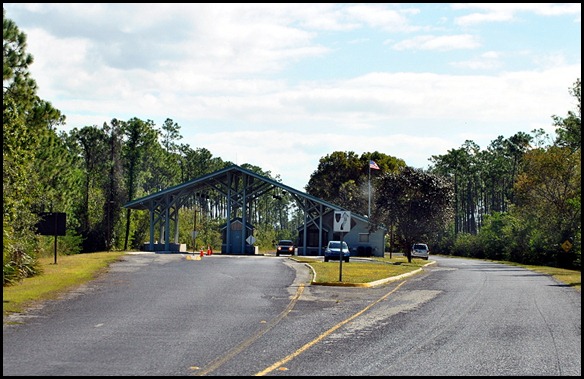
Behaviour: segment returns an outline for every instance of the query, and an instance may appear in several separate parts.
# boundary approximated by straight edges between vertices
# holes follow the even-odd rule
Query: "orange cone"
[[[200,257],[203,257],[204,255],[203,249],[201,247],[200,253]]]
[[[210,246],[208,246],[207,253],[208,256],[211,255],[211,250]]]

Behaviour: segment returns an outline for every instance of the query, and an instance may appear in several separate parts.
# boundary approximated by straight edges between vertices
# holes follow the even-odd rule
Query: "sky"
[[[27,36],[27,50],[35,59],[29,69],[38,86],[37,94],[67,116],[63,131],[134,118],[153,121],[160,128],[168,118],[180,126],[181,142],[194,149],[207,148],[213,156],[240,165],[247,163],[257,166],[284,184],[303,191],[320,160],[338,150],[360,155],[375,151],[404,160],[408,166],[426,169],[431,165],[431,157],[462,147],[466,141],[474,141],[483,151],[495,139],[540,129],[554,136],[553,115],[564,117],[577,106],[569,91],[581,74],[581,3],[529,3],[525,4],[457,3],[319,3],[223,4],[3,3],[6,14]]]

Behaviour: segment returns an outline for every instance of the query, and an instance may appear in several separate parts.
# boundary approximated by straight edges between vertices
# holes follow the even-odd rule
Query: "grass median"
[[[368,260],[352,260],[349,262],[342,262],[342,271],[338,260],[324,262],[318,258],[309,258],[298,256],[290,257],[296,261],[310,265],[313,269],[316,275],[313,279],[313,283],[318,284],[364,284],[409,273],[417,270],[432,261],[417,259],[412,259],[412,263],[408,263],[407,258],[400,255],[389,258],[372,258]]]

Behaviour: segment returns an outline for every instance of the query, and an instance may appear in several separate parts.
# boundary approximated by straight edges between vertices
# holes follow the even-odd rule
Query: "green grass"
[[[314,270],[317,276],[313,279],[313,283],[322,284],[322,283],[339,284],[360,284],[373,282],[378,280],[411,272],[416,270],[428,263],[429,261],[418,259],[413,259],[411,263],[408,263],[406,258],[402,256],[390,258],[373,258],[373,260],[368,262],[358,261],[342,262],[342,272],[340,272],[340,265],[338,260],[324,262],[318,258],[308,258],[299,256],[295,256],[290,259],[309,264]],[[342,281],[339,280],[341,275]]]
[[[80,285],[94,278],[111,263],[117,261],[126,252],[101,252],[57,257],[57,265],[53,256],[39,259],[42,274],[30,278],[26,278],[14,285],[3,287],[3,315],[22,311],[37,301],[55,299],[65,291]]]

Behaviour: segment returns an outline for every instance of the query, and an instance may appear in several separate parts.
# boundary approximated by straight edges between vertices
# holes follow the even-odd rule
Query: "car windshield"
[[[427,249],[426,245],[420,244],[415,244],[414,247],[414,249],[423,250]]]
[[[293,244],[293,242],[291,241],[282,240],[281,242],[280,240],[278,244],[282,246],[292,246]]]
[[[339,249],[340,247],[340,242],[331,242],[329,246],[330,248]],[[343,249],[347,249],[348,247],[346,243],[344,241],[343,243]]]

